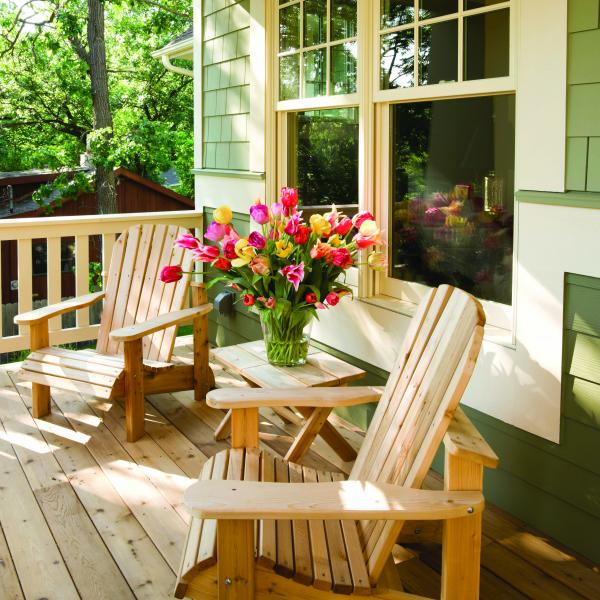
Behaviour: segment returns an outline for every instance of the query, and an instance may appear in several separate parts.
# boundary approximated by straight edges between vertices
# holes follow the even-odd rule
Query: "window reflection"
[[[414,34],[413,29],[409,29],[386,35],[381,36],[381,83],[382,89],[405,88],[414,86],[415,49]]]
[[[288,185],[298,188],[301,201],[305,206],[342,205],[355,205],[358,201],[358,108],[296,112],[288,114]]]
[[[482,298],[510,304],[512,284],[514,162],[514,95],[399,104],[392,107],[391,157],[392,161],[390,237],[390,276],[400,279],[435,286],[444,283],[456,285]]]

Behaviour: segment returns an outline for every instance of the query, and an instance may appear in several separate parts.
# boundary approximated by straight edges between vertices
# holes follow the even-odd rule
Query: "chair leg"
[[[34,418],[42,418],[46,416],[50,413],[50,389],[48,386],[36,383],[32,383],[32,412]]]
[[[208,318],[208,314],[193,320],[193,327],[194,363],[194,394],[196,402],[205,400],[207,393],[215,387],[215,381],[214,374],[209,364]],[[205,287],[199,284],[192,284],[192,305],[196,307],[207,303],[207,295]]]
[[[32,410],[34,418],[41,418],[47,416],[50,412],[50,387],[42,384],[32,383]],[[32,351],[38,350],[45,347],[49,346],[49,341],[48,320],[30,325],[30,346]]]
[[[467,517],[444,521],[442,540],[442,600],[479,600],[482,527],[482,513]],[[450,490],[475,491],[482,490],[483,476],[483,465],[446,453],[445,468],[445,489]]]
[[[217,527],[218,585],[218,600],[254,600],[255,594],[254,525],[254,521],[230,520],[219,520]]]
[[[144,418],[145,412],[143,382],[143,370],[142,339],[124,342],[125,378],[125,410],[126,434],[128,442],[135,442],[144,435]]]

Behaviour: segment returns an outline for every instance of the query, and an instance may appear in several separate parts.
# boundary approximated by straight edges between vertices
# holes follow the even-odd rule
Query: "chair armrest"
[[[464,517],[484,511],[484,498],[480,492],[461,492],[435,491],[406,488],[394,485],[359,481],[348,481],[325,483],[273,483],[238,481],[212,481],[198,481],[187,489],[184,495],[184,502],[190,513],[199,518],[232,520],[277,519],[290,519],[335,520],[339,519],[408,520],[441,520]]]
[[[167,313],[160,315],[155,318],[132,326],[114,330],[109,334],[111,339],[117,342],[124,342],[133,341],[169,327],[189,322],[199,317],[209,313],[212,309],[212,304],[203,304],[205,305]]]
[[[206,396],[207,404],[213,408],[226,409],[234,409],[289,406],[302,407],[336,407],[349,406],[379,401],[384,388],[375,386],[358,386],[356,387],[327,387],[271,389],[251,388],[226,388],[213,390]]]
[[[90,306],[101,300],[105,297],[105,292],[101,291],[73,298],[65,301],[14,316],[14,322],[21,325],[25,324],[32,325],[60,315],[69,312]]]
[[[448,453],[461,458],[482,464],[487,467],[492,468],[496,468],[499,463],[499,458],[478,431],[463,411],[459,407],[456,411],[445,435],[444,441],[445,448]]]

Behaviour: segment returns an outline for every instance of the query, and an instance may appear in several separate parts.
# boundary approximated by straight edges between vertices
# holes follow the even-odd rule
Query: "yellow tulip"
[[[222,206],[214,210],[213,215],[213,219],[218,223],[223,225],[227,225],[232,222],[233,217],[233,213],[230,207],[226,205],[222,205]]]
[[[247,239],[241,238],[236,242],[235,247],[235,251],[238,258],[232,260],[232,267],[238,268],[249,264],[253,259],[256,254],[256,249],[250,245]]]
[[[293,244],[291,242],[280,240],[275,243],[276,249],[277,247],[276,255],[281,258],[287,258],[292,252],[294,248]]]
[[[310,217],[310,225],[313,232],[319,238],[329,234],[331,231],[331,225],[327,219],[323,215],[315,214]]]

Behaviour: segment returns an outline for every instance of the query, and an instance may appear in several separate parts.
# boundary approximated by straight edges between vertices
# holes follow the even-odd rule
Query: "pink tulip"
[[[199,261],[206,263],[212,262],[214,260],[218,257],[220,252],[218,248],[214,246],[198,245],[200,246],[193,251],[194,258]]]
[[[283,205],[280,203],[275,203],[271,205],[271,211],[273,215],[273,216],[278,217],[282,215],[283,213]]]
[[[363,222],[369,220],[375,220],[375,219],[372,213],[368,211],[362,211],[357,214],[352,220],[352,222],[355,228],[359,229]]]
[[[332,249],[330,253],[326,257],[327,262],[341,268],[346,269],[352,265],[353,261],[351,254],[347,248],[342,247]]]
[[[258,203],[251,206],[249,210],[251,218],[258,224],[262,225],[268,223],[270,219],[269,210],[268,206],[264,204]]]
[[[342,237],[346,235],[352,229],[353,225],[352,221],[349,217],[344,217],[339,223],[334,232]]]
[[[164,283],[172,283],[180,280],[183,276],[183,272],[181,266],[177,265],[175,266],[166,266],[161,270],[160,275],[160,280]]]
[[[280,270],[280,273],[287,278],[288,281],[293,284],[295,290],[298,291],[299,286],[304,278],[304,263],[302,262],[297,265],[289,265]]]
[[[224,225],[213,221],[209,226],[204,236],[205,238],[214,242],[218,242],[222,240],[227,234],[230,228],[228,225]]]
[[[300,216],[296,212],[289,220],[284,229],[285,233],[293,237],[298,231],[300,226]]]
[[[266,303],[264,303],[267,308],[272,309],[276,306],[276,299],[272,297],[269,298],[269,299],[264,302]]]
[[[199,247],[200,243],[198,239],[194,236],[188,233],[184,233],[175,242],[176,246],[181,248],[193,250]]]
[[[248,240],[249,245],[254,247],[260,250],[264,249],[266,245],[266,240],[264,236],[260,233],[255,231],[249,235]]]
[[[330,306],[335,306],[339,303],[340,299],[340,296],[335,292],[330,292],[326,297],[326,303]]]

